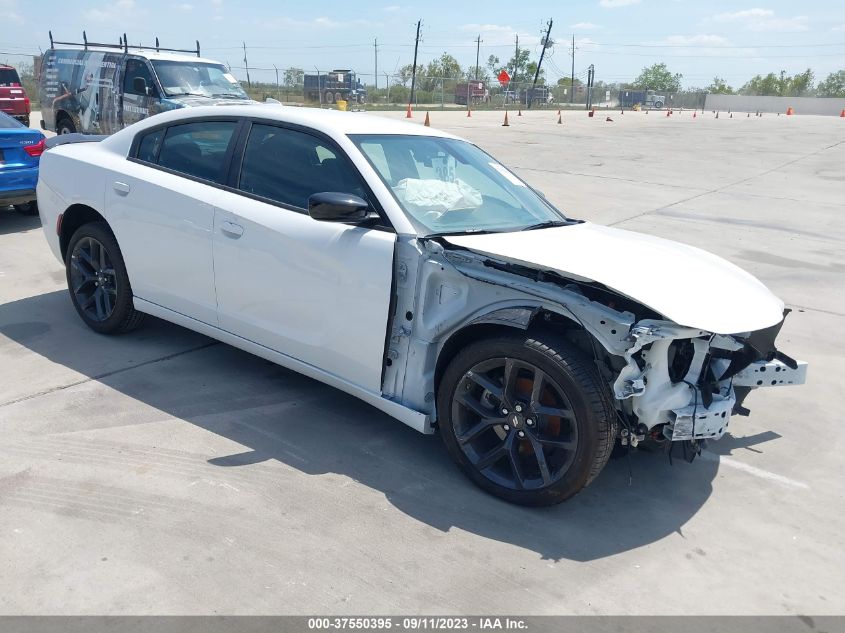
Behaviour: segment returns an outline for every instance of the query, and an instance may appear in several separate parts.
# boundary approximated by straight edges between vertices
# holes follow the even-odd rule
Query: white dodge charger
[[[696,455],[705,441],[722,437],[754,387],[804,383],[807,365],[776,350],[775,339],[785,317],[784,304],[755,278],[721,258],[683,244],[570,219],[501,163],[471,143],[439,131],[367,115],[265,105],[189,108],[154,116],[100,141],[60,143],[43,154],[37,193],[46,239],[66,268],[70,297],[82,321],[99,333],[128,333],[151,314],[210,336],[351,393],[424,434],[438,430],[458,466],[483,489],[518,504],[547,505],[567,499],[599,475],[615,444],[682,443],[685,455]]]

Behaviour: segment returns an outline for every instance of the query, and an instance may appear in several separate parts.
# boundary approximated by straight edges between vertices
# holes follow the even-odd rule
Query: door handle
[[[229,221],[222,221],[221,224],[221,231],[229,237],[236,239],[242,236],[244,231],[243,226]]]
[[[115,181],[113,184],[113,188],[118,194],[126,196],[131,190],[131,186],[127,183],[119,181]]]

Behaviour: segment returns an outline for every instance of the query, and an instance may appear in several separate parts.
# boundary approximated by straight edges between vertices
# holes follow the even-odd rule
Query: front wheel
[[[508,501],[524,505],[543,506],[559,503],[573,496],[592,481],[606,464],[612,450],[617,430],[616,417],[605,388],[590,360],[570,344],[553,334],[534,336],[522,334],[478,341],[459,352],[446,370],[440,383],[437,402],[439,430],[448,450],[463,472],[481,488]]]
[[[112,334],[128,332],[138,327],[146,316],[134,308],[132,291],[120,249],[114,236],[105,223],[97,222],[81,226],[72,236],[66,254],[66,273],[68,286],[73,304],[82,320],[92,329],[102,334]]]
[[[66,116],[60,119],[57,124],[57,130],[56,128],[57,135],[62,135],[74,133],[77,131],[72,121]]]

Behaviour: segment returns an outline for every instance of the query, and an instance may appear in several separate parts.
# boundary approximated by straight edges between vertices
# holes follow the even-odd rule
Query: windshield
[[[542,226],[567,223],[567,219],[533,190],[506,168],[480,149],[464,141],[425,136],[399,135],[352,135],[352,139],[367,158],[404,211],[430,234],[450,234],[515,231]]]
[[[209,97],[249,99],[237,81],[226,69],[223,65],[199,62],[167,61],[151,61],[164,91],[167,96],[192,95]]]

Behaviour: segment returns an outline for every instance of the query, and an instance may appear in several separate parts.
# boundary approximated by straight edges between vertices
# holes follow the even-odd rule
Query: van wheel
[[[65,116],[58,120],[56,130],[58,135],[62,135],[67,134],[76,133],[77,131],[72,121],[69,117]]]
[[[609,459],[615,441],[617,422],[609,395],[591,361],[572,345],[554,334],[529,335],[522,333],[477,341],[459,352],[445,371],[437,393],[438,426],[447,449],[462,471],[481,488],[508,501],[523,505],[544,506],[560,503],[576,494],[596,477]]]
[[[134,309],[133,294],[121,252],[114,236],[104,222],[84,224],[71,237],[65,261],[67,282],[73,304],[82,320],[92,329],[103,334],[126,333],[136,328],[144,321],[145,314]]]
[[[32,201],[24,204],[14,205],[14,209],[19,213],[23,215],[30,216],[34,216],[39,214],[37,203],[36,201]]]

